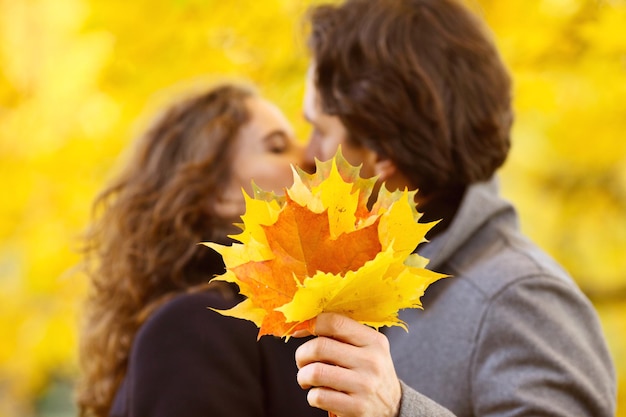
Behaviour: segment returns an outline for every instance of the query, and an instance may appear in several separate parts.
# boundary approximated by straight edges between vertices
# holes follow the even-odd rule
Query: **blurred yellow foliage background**
[[[304,43],[302,17],[311,1],[297,0],[161,0],[0,0],[0,172],[3,188],[0,211],[0,417],[67,416],[76,414],[71,405],[71,385],[77,374],[76,351],[80,301],[86,290],[82,277],[74,272],[80,233],[87,223],[92,199],[116,167],[121,153],[159,108],[179,94],[226,79],[240,79],[258,84],[262,93],[282,106],[304,140],[308,132],[300,114],[304,75],[308,58]],[[518,205],[524,230],[569,270],[598,308],[615,361],[620,382],[618,415],[626,416],[626,142],[626,0],[467,0],[488,22],[515,80],[516,119],[512,153],[501,175],[504,194]]]

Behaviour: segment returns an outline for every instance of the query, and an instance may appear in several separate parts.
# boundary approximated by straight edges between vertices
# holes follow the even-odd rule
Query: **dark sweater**
[[[208,309],[209,306],[222,309],[231,307],[236,301],[226,301],[218,291],[179,295],[157,310],[140,329],[133,344],[126,376],[116,395],[110,417],[169,417],[202,416],[223,417],[241,416],[252,417],[309,416],[327,417],[327,412],[310,407],[306,401],[306,391],[299,387],[296,380],[297,370],[294,357],[296,348],[306,340],[292,338],[289,342],[269,336],[256,340],[258,330],[251,322],[224,316]]]

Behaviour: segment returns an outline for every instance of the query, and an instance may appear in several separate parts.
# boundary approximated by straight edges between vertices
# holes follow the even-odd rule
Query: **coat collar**
[[[442,234],[436,236],[429,242],[423,244],[418,247],[418,253],[430,260],[428,268],[434,270],[439,268],[455,253],[460,249],[469,238],[473,235],[487,222],[498,213],[514,209],[510,203],[499,196],[499,186],[497,178],[493,177],[490,181],[475,183],[469,186],[460,207],[450,225]]]

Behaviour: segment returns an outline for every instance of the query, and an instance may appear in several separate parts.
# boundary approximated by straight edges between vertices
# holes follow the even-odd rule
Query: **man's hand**
[[[344,316],[332,313],[322,313],[315,321],[315,333],[318,337],[310,340],[297,349],[295,357],[299,371],[297,377],[298,382],[303,389],[310,389],[307,398],[310,405],[333,413],[341,417],[395,417],[398,413],[401,397],[401,387],[391,359],[388,340],[384,335],[373,329]]]

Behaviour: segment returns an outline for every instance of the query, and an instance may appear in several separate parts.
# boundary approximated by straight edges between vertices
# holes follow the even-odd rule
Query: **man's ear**
[[[380,181],[386,182],[390,180],[398,172],[397,168],[395,164],[391,159],[386,158],[384,159],[378,159],[375,164],[374,169],[375,169],[375,173],[379,178]]]

